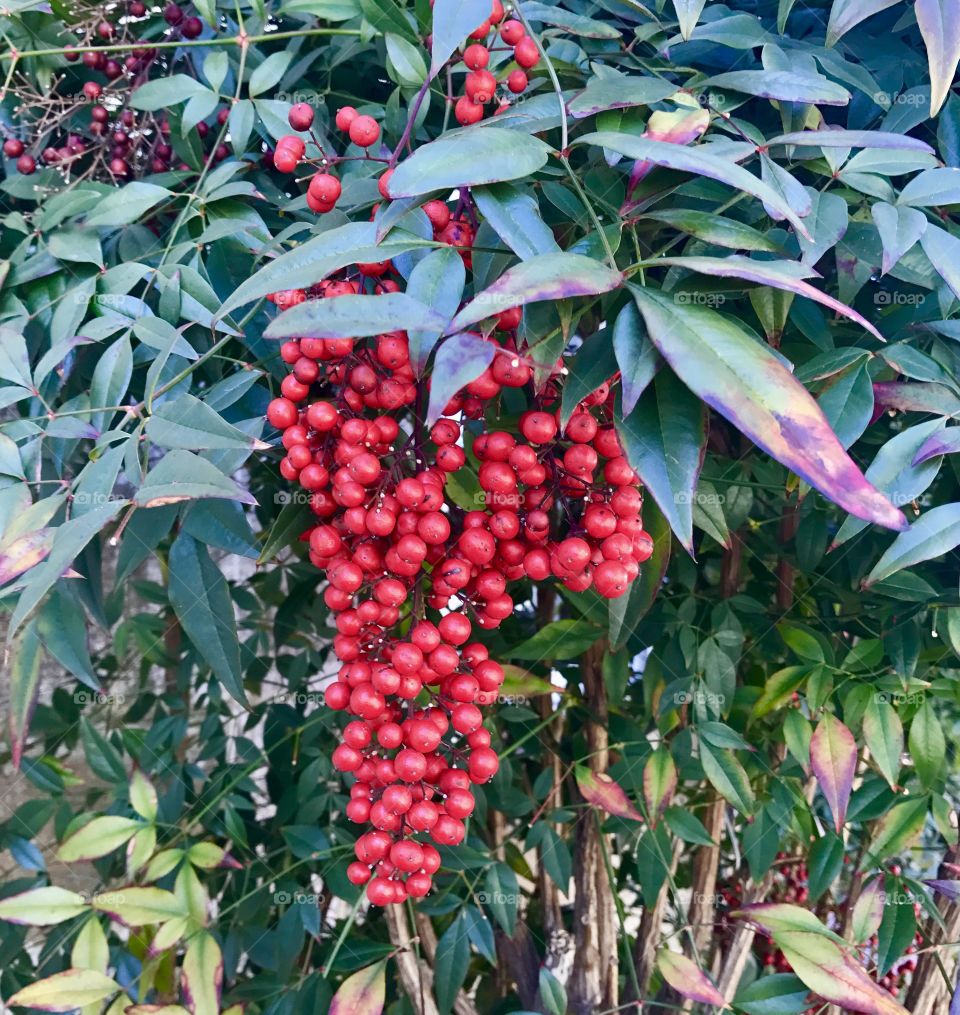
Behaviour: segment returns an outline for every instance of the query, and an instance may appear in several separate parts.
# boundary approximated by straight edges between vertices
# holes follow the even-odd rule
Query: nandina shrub
[[[19,4],[3,13],[3,211],[0,238],[0,599],[5,609],[9,744],[0,996],[15,1008],[123,1012],[607,1012],[659,1007],[758,1013],[947,1011],[955,991],[956,708],[957,384],[957,12],[947,0],[733,4],[347,0],[153,6],[133,0],[117,6]]]

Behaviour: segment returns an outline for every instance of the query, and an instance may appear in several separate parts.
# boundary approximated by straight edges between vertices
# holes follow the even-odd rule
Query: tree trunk
[[[618,1006],[618,979],[617,926],[615,902],[603,858],[603,847],[599,825],[588,809],[578,823],[576,836],[574,925],[575,959],[568,990],[569,1008],[574,1015],[594,1015],[598,1011],[613,1009]],[[587,707],[590,715],[585,728],[589,767],[595,772],[605,772],[608,766],[608,708],[602,670],[602,662],[606,645],[601,640],[583,655],[582,668]]]

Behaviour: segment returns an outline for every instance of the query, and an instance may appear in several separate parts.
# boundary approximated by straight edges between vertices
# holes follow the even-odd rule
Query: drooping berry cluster
[[[505,673],[480,640],[482,631],[496,628],[515,611],[511,583],[557,578],[571,591],[595,590],[608,598],[624,594],[653,548],[641,525],[638,477],[625,459],[612,423],[614,395],[606,382],[584,399],[564,423],[560,415],[562,360],[549,369],[530,360],[517,337],[522,308],[507,307],[469,340],[492,345],[490,365],[451,397],[429,430],[423,419],[433,379],[416,377],[406,333],[397,329],[368,339],[303,337],[283,342],[280,357],[291,368],[266,416],[282,433],[281,475],[306,490],[316,521],[303,535],[311,561],[326,574],[325,603],[335,617],[334,652],[341,666],[324,693],[327,706],[350,716],[332,763],[353,778],[346,816],[370,828],[358,838],[347,876],[379,906],[427,895],[441,859],[437,848],[460,844],[475,806],[473,787],[490,781],[500,764],[480,709],[496,702]],[[389,261],[357,265],[306,289],[280,291],[269,297],[281,311],[310,300],[398,292],[404,279]],[[479,217],[472,200],[460,195],[454,208],[437,198],[422,205],[437,241],[456,248],[468,269]],[[340,109],[336,120],[356,144],[373,144],[378,137],[356,110]],[[477,469],[475,507],[449,495],[449,476],[466,468]],[[484,424],[499,418],[503,390],[528,401],[515,427]],[[304,155],[302,138],[282,139],[274,158],[278,168],[293,170]],[[331,207],[340,186],[321,192],[312,181],[307,199]],[[309,130],[313,111],[294,107],[291,125]],[[338,181],[323,172],[313,180]]]

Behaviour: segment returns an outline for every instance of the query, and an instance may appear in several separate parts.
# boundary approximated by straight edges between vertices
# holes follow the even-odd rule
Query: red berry
[[[489,51],[485,46],[478,44],[472,44],[464,50],[463,59],[467,67],[474,71],[483,69],[487,67],[489,60]]]
[[[514,51],[514,57],[519,66],[525,69],[533,68],[539,62],[540,56],[539,49],[533,39],[526,37],[520,40],[516,45]]]
[[[511,46],[516,46],[526,35],[525,29],[521,23],[515,20],[508,20],[502,24],[500,31],[500,35],[504,42]]]
[[[364,115],[357,115],[349,125],[349,136],[351,141],[361,147],[369,147],[377,142],[380,136],[380,127],[372,117]]]
[[[291,128],[301,132],[309,130],[312,125],[314,118],[314,110],[308,103],[299,103],[292,106],[288,113],[288,121]]]

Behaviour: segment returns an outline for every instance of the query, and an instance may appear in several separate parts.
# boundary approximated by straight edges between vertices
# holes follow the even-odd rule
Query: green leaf
[[[882,921],[886,903],[883,876],[878,876],[868,883],[861,891],[855,902],[852,917],[851,929],[854,943],[865,944],[877,931]]]
[[[111,978],[96,970],[69,969],[28,985],[6,1000],[7,1005],[39,1009],[50,1012],[70,1012],[98,1003],[121,990],[120,986]]]
[[[778,191],[734,162],[702,150],[707,146],[687,147],[664,141],[659,141],[619,132],[602,131],[585,135],[576,140],[575,144],[588,144],[612,150],[635,160],[648,162],[673,170],[707,177],[759,198],[766,205],[788,220],[801,235],[810,237],[802,219]]]
[[[504,863],[494,863],[488,870],[485,877],[483,901],[489,909],[496,921],[508,935],[513,936],[516,928],[520,897],[520,890],[515,872]]]
[[[466,277],[463,259],[453,247],[430,252],[415,265],[409,276],[406,289],[407,295],[430,309],[442,323],[439,327],[425,329],[414,327],[408,329],[410,362],[418,376],[422,374],[431,352],[443,329],[456,313],[462,298]]]
[[[865,479],[833,434],[815,401],[768,348],[753,340],[730,320],[708,307],[676,304],[663,293],[631,286],[653,342],[683,382],[772,456],[852,514],[899,530],[907,524],[902,514]]]
[[[704,89],[713,88],[742,92],[771,100],[811,104],[846,105],[852,97],[848,91],[823,76],[783,70],[759,69],[724,72],[707,78],[696,86]]]
[[[123,760],[120,754],[107,738],[85,717],[80,718],[80,733],[85,757],[92,771],[107,782],[122,784],[126,782],[127,775]]]
[[[154,821],[157,816],[158,799],[156,789],[143,773],[137,768],[130,779],[129,793],[131,805],[138,815],[148,821]]]
[[[134,90],[130,98],[131,105],[136,109],[147,111],[155,111],[178,105],[195,95],[207,91],[204,85],[188,74],[174,74],[169,76],[145,82]]]
[[[179,534],[170,549],[168,596],[177,618],[198,653],[210,667],[229,694],[242,704],[246,705],[246,697],[242,683],[239,644],[233,607],[228,586],[218,566],[213,562],[204,546],[186,534]]]
[[[532,661],[559,660],[569,659],[581,654],[595,642],[603,633],[597,625],[585,620],[566,619],[548,623],[537,631],[533,636],[507,651],[508,658]]]
[[[523,260],[542,254],[558,253],[560,249],[551,230],[542,219],[537,199],[529,189],[508,183],[501,183],[473,189],[471,194],[484,218],[515,254]]]
[[[892,789],[897,789],[904,743],[903,729],[900,719],[892,705],[875,694],[870,697],[863,718],[863,728],[866,745],[871,752],[880,770]]]
[[[871,205],[872,218],[880,236],[883,247],[882,274],[888,273],[915,244],[921,238],[929,223],[923,212],[913,208],[891,205],[881,201]]]
[[[56,886],[45,886],[8,896],[0,900],[0,919],[11,923],[32,926],[52,926],[74,917],[88,910],[83,896]]]
[[[464,910],[461,910],[438,941],[434,965],[436,1002],[440,1015],[447,1015],[452,1009],[457,993],[465,980],[469,965],[470,953],[467,923]]]
[[[10,698],[8,722],[14,768],[19,768],[25,741],[36,700],[39,683],[42,650],[35,623],[29,623],[19,635],[8,642],[9,660],[9,690]]]
[[[165,188],[135,180],[124,187],[108,195],[96,204],[95,208],[86,216],[86,225],[99,227],[105,226],[128,225],[142,218],[162,201],[175,195]]]
[[[930,700],[926,697],[911,722],[908,742],[909,752],[921,782],[925,788],[932,788],[938,780],[944,764],[946,753],[946,743],[942,727]]]
[[[248,87],[250,97],[253,98],[269,90],[279,83],[290,64],[294,54],[292,50],[284,50],[270,54],[258,67],[256,67],[250,76]]]
[[[799,978],[791,974],[763,975],[736,993],[733,1003],[735,1008],[744,1012],[748,1015],[799,1015],[809,1009],[809,990]]]
[[[914,902],[903,892],[899,892],[893,899],[888,898],[884,907],[884,915],[878,931],[878,950],[877,971],[879,976],[884,976],[905,952],[908,946],[913,943],[917,928],[917,922],[914,910]]]
[[[482,127],[474,126],[423,145],[396,167],[387,187],[391,198],[414,197],[434,191],[489,184],[527,177],[545,165],[550,149],[544,142],[531,135],[499,127]]]
[[[844,845],[841,837],[828,833],[816,840],[810,848],[807,865],[809,870],[808,885],[811,903],[816,902],[830,887],[835,882],[843,867]]]
[[[64,229],[51,234],[48,241],[48,246],[51,254],[62,261],[85,263],[91,263],[104,268],[103,254],[99,240],[95,233],[76,229]]]
[[[344,295],[334,299],[309,300],[285,311],[267,326],[264,332],[266,338],[313,337],[335,338],[369,336],[392,330],[420,329],[441,332],[449,321],[406,293],[395,292],[374,297],[363,295]]]
[[[471,333],[462,333],[447,338],[440,346],[436,355],[432,374],[426,422],[429,427],[439,419],[450,400],[460,389],[481,375],[492,362],[498,347],[492,342],[487,341]]]
[[[565,987],[550,971],[546,966],[541,966],[539,974],[539,989],[541,1002],[550,1015],[565,1015],[567,1008],[567,993]]]
[[[731,750],[724,749],[713,749],[702,739],[699,744],[700,752],[700,760],[707,778],[717,791],[744,815],[748,817],[752,814],[755,806],[754,794],[746,772]]]
[[[641,218],[661,223],[673,229],[687,233],[710,244],[737,250],[749,250],[782,253],[781,248],[765,234],[740,222],[712,213],[683,209],[645,212]]]
[[[672,371],[662,370],[640,398],[631,414],[618,423],[617,429],[626,457],[656,502],[681,544],[693,555],[693,507],[698,479],[706,448],[707,430],[706,407],[680,382]]]
[[[692,844],[710,846],[715,845],[702,822],[692,812],[677,806],[666,809],[664,816],[666,824],[677,837]]]
[[[194,450],[225,448],[255,448],[262,450],[270,446],[255,439],[230,424],[204,402],[190,394],[185,393],[158,406],[146,423],[145,432],[148,438],[163,447]]]
[[[62,843],[58,851],[58,858],[65,863],[95,859],[107,855],[125,843],[142,828],[146,827],[142,821],[118,816],[96,817],[71,835]]]
[[[97,894],[91,900],[94,909],[111,915],[129,927],[137,927],[161,923],[187,915],[184,905],[172,892],[155,887],[142,887],[126,886],[116,891]]]
[[[905,850],[920,834],[926,821],[928,802],[925,797],[901,800],[888,809],[880,819],[861,866],[862,868],[878,865],[884,860]]]
[[[960,544],[960,503],[939,505],[926,512],[904,532],[896,538],[862,583],[867,587],[913,565],[948,553]]]
[[[151,508],[201,498],[227,498],[250,504],[256,503],[252,495],[241,490],[215,466],[206,460],[185,450],[176,449],[167,453],[147,475],[136,494],[134,502],[138,507]]]
[[[419,87],[425,80],[427,76],[427,68],[420,49],[399,35],[392,33],[386,33],[385,40],[387,55],[391,65],[396,74],[398,83],[407,87]]]
[[[863,20],[896,4],[899,0],[833,0],[827,29],[826,46],[832,46],[845,34]]]
[[[671,530],[669,524],[652,499],[643,505],[643,516],[644,530],[653,541],[653,552],[646,562],[640,565],[640,574],[631,584],[626,594],[610,600],[609,605],[609,637],[612,650],[617,650],[627,643],[638,625],[653,603],[662,586],[671,555]]]
[[[613,376],[619,370],[609,330],[605,329],[584,340],[567,367],[568,373],[562,390],[561,411],[561,426],[565,427],[579,403]]]
[[[630,300],[622,309],[613,324],[613,346],[621,375],[622,417],[629,417],[641,396],[653,379],[662,362],[655,348],[647,336],[635,302]]]

